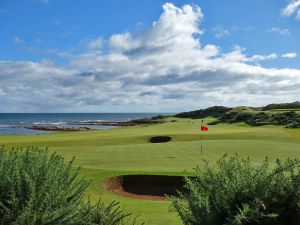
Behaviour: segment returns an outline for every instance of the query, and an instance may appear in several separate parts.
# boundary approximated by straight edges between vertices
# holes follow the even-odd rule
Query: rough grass
[[[128,174],[172,174],[181,175],[186,171],[191,174],[195,167],[203,164],[202,159],[206,159],[213,162],[220,158],[225,153],[237,153],[241,156],[250,156],[256,164],[266,157],[273,161],[277,158],[284,159],[290,157],[300,157],[300,129],[288,129],[276,126],[251,127],[242,123],[236,124],[221,124],[210,126],[208,132],[203,133],[203,156],[200,152],[201,144],[200,138],[202,133],[199,129],[201,120],[180,119],[176,118],[176,122],[171,122],[175,118],[169,118],[167,123],[132,127],[126,127],[108,130],[77,132],[66,132],[27,136],[23,135],[0,135],[0,143],[9,146],[49,146],[51,151],[57,151],[67,159],[71,159],[74,155],[76,158],[75,163],[82,166],[82,173],[94,180],[89,190],[92,198],[96,199],[102,194],[104,201],[119,200],[125,209],[132,212],[147,224],[160,225],[170,224],[175,225],[182,223],[174,212],[169,212],[169,202],[139,200],[113,195],[102,188],[100,184],[106,177]],[[172,140],[168,143],[154,144],[149,143],[149,138],[158,135],[172,136]],[[206,124],[214,119],[210,118],[205,120]]]

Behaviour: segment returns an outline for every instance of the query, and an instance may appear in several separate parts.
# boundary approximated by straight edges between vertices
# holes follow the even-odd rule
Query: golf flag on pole
[[[201,125],[200,129],[202,130],[200,131],[208,131],[208,127]]]

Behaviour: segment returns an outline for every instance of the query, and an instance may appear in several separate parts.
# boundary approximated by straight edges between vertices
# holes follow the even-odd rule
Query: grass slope
[[[180,119],[176,118],[176,122],[171,122],[175,118],[169,118],[167,123],[160,124],[118,128],[109,130],[77,132],[65,132],[37,135],[0,135],[0,143],[9,146],[49,146],[51,151],[56,151],[63,155],[68,160],[75,156],[77,165],[81,165],[82,173],[93,180],[90,190],[91,199],[97,199],[100,194],[105,201],[117,200],[121,202],[123,207],[138,216],[139,221],[144,221],[148,224],[163,225],[167,224],[176,225],[182,224],[174,212],[169,212],[169,202],[163,201],[155,201],[137,200],[111,194],[101,187],[101,182],[107,177],[126,174],[178,174],[191,173],[194,167],[203,164],[202,159],[216,161],[223,154],[236,152],[245,157],[249,156],[257,163],[267,157],[273,161],[278,158],[299,157],[300,153],[300,129],[288,129],[276,126],[251,127],[242,123],[236,124],[220,124],[210,127],[208,132],[203,133],[203,155],[199,154],[201,144],[200,137],[201,133],[199,130],[200,120]],[[149,137],[157,135],[167,135],[172,136],[172,141],[167,143],[155,144],[148,143]],[[204,121],[209,122],[214,119],[210,118]]]

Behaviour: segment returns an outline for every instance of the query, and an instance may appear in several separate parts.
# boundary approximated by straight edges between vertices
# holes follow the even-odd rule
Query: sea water
[[[50,131],[43,131],[33,130],[24,128],[30,126],[48,126],[71,127],[78,127],[78,125],[69,125],[69,123],[79,122],[98,121],[127,121],[135,119],[146,118],[150,118],[154,116],[161,115],[168,115],[170,114],[158,113],[0,113],[0,134],[35,134],[46,133]],[[94,129],[109,129],[113,127],[107,126],[99,126],[83,125],[87,127]]]

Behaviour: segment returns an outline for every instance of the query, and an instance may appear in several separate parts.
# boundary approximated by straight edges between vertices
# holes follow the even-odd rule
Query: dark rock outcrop
[[[66,127],[50,126],[28,126],[24,128],[28,129],[44,131],[83,131],[92,130],[91,128],[87,127],[77,127],[79,128],[71,127]]]
[[[117,126],[121,127],[126,126],[132,126],[150,124],[159,124],[164,122],[162,120],[146,119],[136,119],[138,120],[124,121],[95,121],[77,122],[71,122],[67,124],[72,125],[73,125],[94,126]]]

